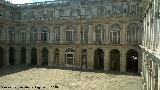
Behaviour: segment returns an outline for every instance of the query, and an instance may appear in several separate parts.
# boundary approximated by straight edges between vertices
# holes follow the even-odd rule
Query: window
[[[135,23],[130,23],[132,24],[128,25],[127,30],[127,40],[128,44],[137,44],[140,38],[140,34],[138,25]]]
[[[26,33],[27,35],[26,31],[21,31],[20,34],[20,38],[21,42],[25,42],[26,40]]]
[[[43,41],[47,41],[48,39],[48,32],[49,30],[47,26],[43,26],[45,27],[42,27],[41,32],[41,40]]]
[[[83,26],[81,32],[81,43],[88,43],[88,33],[89,27],[87,26]]]
[[[59,16],[64,16],[64,11],[65,10],[61,9],[59,11]]]
[[[68,65],[74,65],[75,63],[75,51],[71,48],[70,48],[65,51],[66,63]]]
[[[117,24],[113,24],[111,27],[110,36],[110,40],[111,44],[120,44],[120,26]]]
[[[9,27],[9,33],[8,31],[9,35],[9,41],[11,42],[15,42],[15,28],[13,27]]]
[[[38,39],[38,29],[33,26],[31,28],[30,37],[30,41],[35,43]]]
[[[104,41],[104,35],[105,31],[104,30],[104,26],[100,24],[95,26],[95,30],[96,42],[99,42],[100,43]]]
[[[66,41],[67,41],[71,42],[76,40],[76,32],[77,31],[73,30],[74,29],[72,25],[71,27],[70,24],[66,29]]]
[[[55,27],[53,31],[54,37],[54,41],[60,41],[60,27]]]

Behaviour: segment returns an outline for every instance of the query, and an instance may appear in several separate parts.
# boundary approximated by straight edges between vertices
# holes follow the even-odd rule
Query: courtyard
[[[139,75],[135,73],[128,73],[112,72],[108,72],[93,70],[83,70],[70,68],[66,68],[46,67],[40,67],[22,66],[10,66],[6,67],[0,68],[0,90],[57,90],[55,89],[60,90],[141,90],[141,79]]]

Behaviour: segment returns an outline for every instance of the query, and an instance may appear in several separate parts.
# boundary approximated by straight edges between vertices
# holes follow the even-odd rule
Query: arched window
[[[26,28],[22,28],[21,30],[23,31],[20,31],[20,38],[21,42],[25,42],[26,40],[27,33],[26,30],[27,32]]]
[[[120,44],[120,29],[121,31],[120,25],[116,24],[114,24],[111,26],[110,37],[110,43],[113,44]]]
[[[54,41],[58,42],[59,40],[60,42],[60,27],[56,26],[58,27],[55,27],[53,31]]]
[[[69,25],[66,29],[66,41],[71,42],[76,41],[76,30],[73,29],[76,29],[72,27],[74,26]]]
[[[139,38],[140,38],[139,33],[140,33],[139,30],[138,24],[134,23],[130,23],[132,24],[128,25],[127,30],[127,40],[128,44],[138,44]]]
[[[9,41],[11,42],[15,42],[15,28],[11,26],[10,28],[9,26],[9,33],[8,31],[9,35]]]
[[[88,43],[88,33],[89,27],[86,25],[87,26],[83,26],[81,30],[81,43]]]
[[[0,25],[0,42],[3,41],[3,29]]]
[[[95,30],[96,42],[100,42],[100,43],[104,41],[104,35],[105,33],[104,26],[100,24],[99,24],[95,26]]]
[[[32,42],[36,42],[38,39],[38,29],[34,26],[31,27],[30,38],[31,43]]]
[[[72,48],[68,48],[65,52],[66,62],[67,65],[74,65],[75,63],[75,52]]]
[[[48,32],[49,30],[47,26],[43,26],[45,27],[42,27],[41,32],[41,40],[43,41],[47,41],[48,39]]]

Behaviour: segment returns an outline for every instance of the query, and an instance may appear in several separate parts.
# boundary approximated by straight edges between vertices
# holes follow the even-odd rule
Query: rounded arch
[[[94,68],[99,70],[103,70],[104,68],[104,53],[102,49],[99,48],[95,50],[94,55]]]
[[[120,51],[116,49],[112,49],[110,52],[110,70],[118,70],[119,72],[120,68]]]
[[[30,41],[32,42],[36,42],[38,39],[38,30],[35,26],[31,26],[30,29]]]
[[[60,41],[60,27],[59,26],[55,26],[53,29],[53,33],[54,41]]]
[[[1,68],[4,64],[4,52],[2,47],[0,47],[0,66]]]
[[[85,25],[81,27],[81,33],[80,31],[81,35],[81,43],[88,43],[88,36],[89,26],[87,25]]]
[[[37,65],[37,49],[34,47],[32,47],[31,50],[31,65]]]
[[[43,26],[41,29],[41,40],[43,41],[47,41],[48,40],[48,36],[49,28],[47,26]]]
[[[48,65],[48,50],[45,46],[42,50],[42,66],[44,66]]]
[[[131,49],[127,51],[126,56],[126,64],[127,62],[126,67],[127,71],[132,72],[138,72],[138,52],[135,50],[133,49]]]
[[[14,65],[15,63],[15,48],[14,47],[10,47],[9,50],[9,63],[10,65]]]
[[[23,47],[21,49],[21,64],[26,64],[26,49],[27,48]]]
[[[66,41],[71,42],[76,41],[77,37],[77,32],[76,28],[71,25],[68,25],[66,28],[66,34],[65,32],[66,36]]]
[[[103,41],[104,41],[105,30],[104,26],[105,25],[99,24],[95,26],[95,30],[96,42],[101,43]]]

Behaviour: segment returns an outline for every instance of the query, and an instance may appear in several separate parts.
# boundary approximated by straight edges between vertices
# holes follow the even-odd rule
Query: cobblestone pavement
[[[39,67],[19,66],[8,66],[10,67],[5,67],[0,69],[0,90],[141,90],[141,80],[140,76],[134,73],[127,73],[113,72],[95,71],[97,70],[84,71],[72,69],[60,68],[53,68]],[[57,87],[58,85],[58,89]]]

